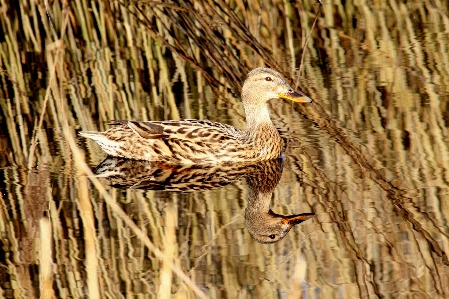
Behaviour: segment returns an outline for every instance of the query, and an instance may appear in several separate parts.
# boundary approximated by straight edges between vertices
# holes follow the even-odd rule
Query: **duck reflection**
[[[277,159],[254,165],[254,169],[245,176],[249,187],[248,205],[245,211],[245,223],[249,232],[253,239],[261,243],[273,243],[283,239],[293,226],[313,217],[315,213],[306,213],[294,215],[282,215],[274,213],[270,208],[272,195],[276,186],[280,180],[283,168],[283,159]]]
[[[246,163],[222,165],[167,165],[153,162],[132,160],[114,157],[108,157],[99,165],[95,168],[94,172],[97,176],[107,178],[111,183],[113,187],[126,189],[130,188],[186,192],[217,189],[245,176],[249,189],[248,203],[244,216],[247,229],[254,240],[261,243],[273,243],[283,239],[293,226],[313,217],[315,213],[306,213],[294,215],[283,215],[277,214],[270,209],[272,194],[280,180],[283,168],[283,159],[277,159],[251,164]]]

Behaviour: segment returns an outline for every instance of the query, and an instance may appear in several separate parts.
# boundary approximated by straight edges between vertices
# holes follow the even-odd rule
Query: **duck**
[[[117,120],[109,123],[116,126],[104,132],[82,131],[78,135],[92,140],[98,144],[109,156],[174,164],[210,164],[264,161],[281,157],[283,150],[283,141],[278,131],[270,119],[267,102],[272,99],[284,99],[300,103],[310,103],[313,99],[293,89],[278,72],[270,68],[260,67],[249,72],[242,87],[241,98],[246,118],[246,130],[240,130],[230,125],[206,120],[188,120],[148,121]]]
[[[289,215],[277,214],[270,208],[274,191],[280,180],[283,169],[283,158],[251,163],[236,163],[200,165],[178,165],[164,164],[157,162],[143,161],[114,157],[108,157],[94,169],[95,176],[107,179],[113,187],[123,189],[139,189],[186,193],[217,189],[245,177],[249,189],[247,203],[244,214],[245,225],[252,239],[262,244],[270,244],[281,241],[294,226],[314,217],[314,213],[305,213]]]

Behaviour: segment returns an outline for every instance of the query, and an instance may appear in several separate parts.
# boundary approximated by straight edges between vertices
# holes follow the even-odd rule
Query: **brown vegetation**
[[[0,162],[2,178],[0,185],[0,294],[7,298],[69,297],[116,298],[119,294],[187,298],[204,296],[214,298],[300,296],[303,291],[310,298],[401,297],[443,298],[449,296],[448,250],[449,192],[449,22],[447,1],[352,1],[324,3],[315,28],[311,28],[318,6],[314,1],[261,1],[250,5],[245,1],[180,1],[167,3],[156,1],[31,1],[1,2],[0,13]],[[243,182],[212,191],[186,194],[106,188],[90,175],[89,167],[98,164],[105,156],[96,146],[75,137],[78,130],[104,130],[109,119],[158,119],[205,118],[244,127],[244,119],[238,94],[247,71],[262,64],[277,69],[316,101],[308,106],[273,101],[271,118],[289,139],[285,173],[274,197],[274,210],[286,214],[314,211],[317,217],[293,229],[282,242],[268,246],[253,242],[244,228],[243,215],[248,190]],[[41,255],[52,247],[51,257]],[[309,32],[310,40],[302,50]]]

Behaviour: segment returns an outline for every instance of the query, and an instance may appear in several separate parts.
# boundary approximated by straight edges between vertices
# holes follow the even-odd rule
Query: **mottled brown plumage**
[[[313,217],[314,213],[308,213],[296,215],[284,215],[276,214],[270,209],[272,194],[280,179],[282,173],[283,159],[268,160],[255,163],[239,163],[216,165],[175,165],[144,161],[139,161],[114,157],[107,157],[93,172],[98,176],[107,178],[115,187],[187,192],[206,190],[219,188],[245,176],[249,189],[248,204],[245,210],[245,223],[250,234],[256,241],[263,243],[273,243],[283,239],[293,226]]]
[[[277,130],[269,118],[267,103],[270,99],[276,98],[287,99],[297,102],[311,102],[311,99],[291,88],[277,71],[267,68],[257,68],[250,72],[242,88],[242,101],[246,116],[247,126],[245,131],[239,130],[229,125],[203,120],[163,121],[142,122],[123,120],[112,122],[118,126],[104,132],[80,132],[81,136],[90,138],[100,145],[103,150],[109,155],[131,159],[180,164],[204,164],[230,162],[262,161],[277,158],[282,154],[283,142]]]

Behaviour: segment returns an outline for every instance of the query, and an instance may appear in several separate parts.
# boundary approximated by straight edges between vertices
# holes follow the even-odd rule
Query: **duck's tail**
[[[114,156],[121,156],[119,153],[123,142],[118,141],[110,139],[104,132],[85,131],[81,131],[80,133],[79,131],[79,136],[86,138],[92,139],[95,142],[109,155]]]
[[[79,136],[87,138],[94,139],[100,135],[103,135],[102,132],[88,131],[82,131],[78,133],[79,135]]]

